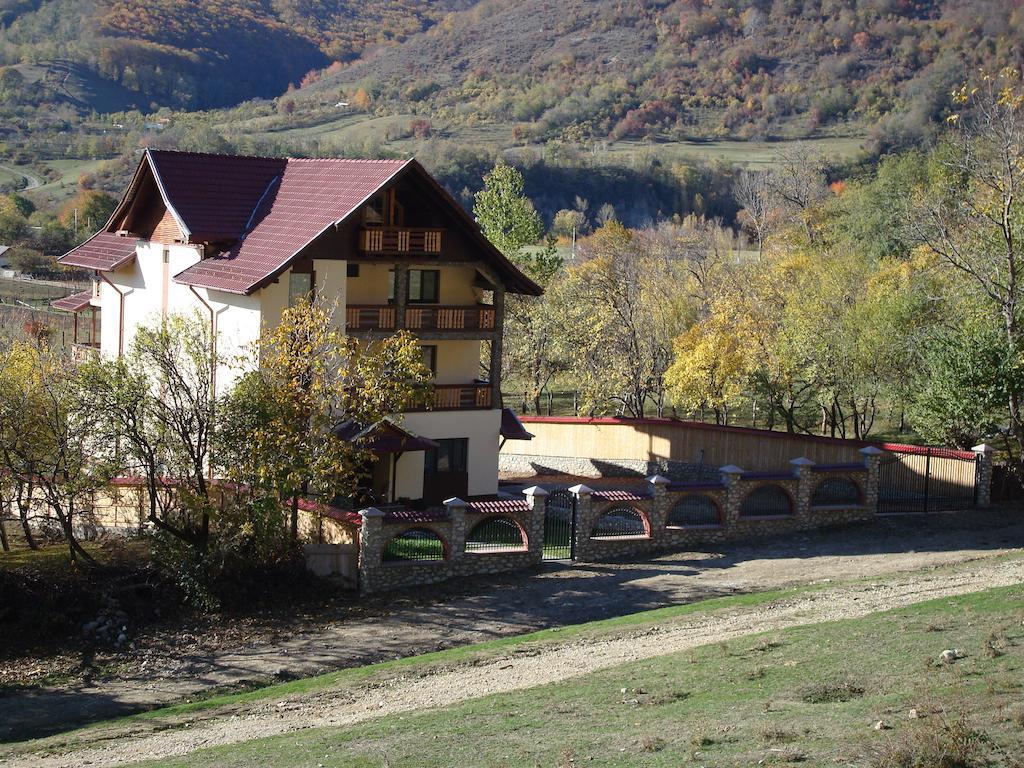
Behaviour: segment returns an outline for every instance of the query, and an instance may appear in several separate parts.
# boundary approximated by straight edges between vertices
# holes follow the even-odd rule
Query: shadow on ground
[[[832,580],[853,579],[952,564],[1024,547],[1024,521],[1019,510],[880,518],[871,525],[793,535],[780,540],[727,544],[710,551],[665,554],[641,560],[592,564],[547,563],[534,572],[475,579],[454,584],[412,590],[339,605],[318,627],[296,625],[281,639],[226,650],[182,652],[171,643],[142,645],[127,655],[124,672],[86,680],[73,686],[10,691],[0,695],[0,742],[13,742],[59,733],[87,723],[163,705],[196,695],[320,673],[539,629],[619,616],[660,607],[733,594]]]

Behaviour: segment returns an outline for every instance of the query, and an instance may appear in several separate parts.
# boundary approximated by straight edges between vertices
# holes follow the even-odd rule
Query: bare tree
[[[744,227],[753,235],[757,243],[758,257],[760,259],[773,222],[776,205],[768,174],[764,172],[748,171],[744,170],[738,173],[734,182],[733,190],[736,200],[742,207],[739,213],[739,218]]]
[[[771,193],[784,207],[789,209],[793,217],[801,222],[810,242],[816,241],[811,216],[815,207],[826,198],[828,191],[825,174],[826,164],[823,156],[817,153],[804,143],[797,143],[780,151],[776,161],[776,165],[766,178],[766,185]]]

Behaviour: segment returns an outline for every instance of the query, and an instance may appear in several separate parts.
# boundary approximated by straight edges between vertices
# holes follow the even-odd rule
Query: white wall
[[[500,423],[500,409],[485,410],[441,411],[405,414],[399,423],[404,428],[415,434],[433,439],[458,438],[468,438],[468,472],[469,476],[468,495],[473,496],[496,494],[498,486],[497,469]],[[424,452],[411,452],[402,456],[398,464],[396,476],[397,497],[421,498],[423,491]]]

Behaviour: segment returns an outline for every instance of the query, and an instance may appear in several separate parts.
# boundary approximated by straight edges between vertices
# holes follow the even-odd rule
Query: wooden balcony
[[[71,346],[71,358],[76,363],[82,363],[99,358],[100,350],[99,344],[79,343],[73,343]]]
[[[396,227],[375,227],[360,229],[359,246],[360,250],[368,254],[391,255],[409,254],[432,255],[441,254],[443,229]]]
[[[412,305],[405,308],[405,328],[413,332],[476,332],[489,333],[495,330],[495,311],[493,306],[418,306]],[[346,326],[348,331],[391,331],[396,329],[396,308],[392,305],[348,305],[346,312]]]
[[[430,410],[455,410],[490,409],[492,401],[492,392],[490,383],[476,383],[472,384],[434,385],[432,402],[426,406],[414,409],[419,411]]]

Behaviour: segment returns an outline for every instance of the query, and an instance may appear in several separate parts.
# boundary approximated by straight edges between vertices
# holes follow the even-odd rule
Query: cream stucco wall
[[[422,344],[434,344],[437,348],[437,360],[435,381],[439,384],[469,384],[480,376],[480,352],[481,342],[474,340],[425,340]]]
[[[477,410],[410,413],[402,416],[401,427],[418,435],[433,439],[468,438],[468,495],[473,496],[496,494],[498,486],[497,468],[500,424],[500,410]],[[397,466],[396,477],[396,496],[400,498],[422,498],[423,489],[424,452],[411,452],[402,456]]]

